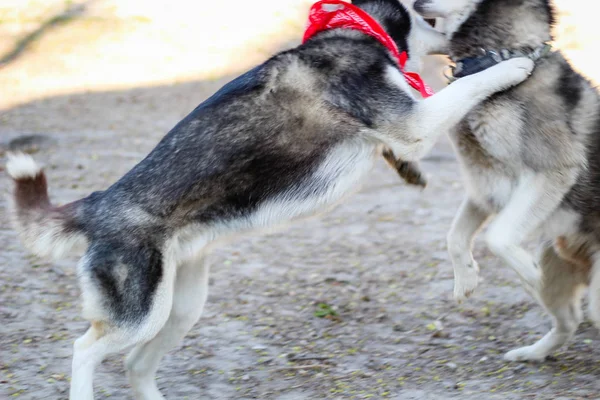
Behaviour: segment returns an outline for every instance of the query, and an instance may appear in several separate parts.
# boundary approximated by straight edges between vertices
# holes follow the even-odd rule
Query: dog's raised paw
[[[478,268],[475,263],[475,265],[471,266],[464,270],[465,272],[455,276],[454,289],[454,297],[457,302],[461,303],[471,296],[474,291],[478,285],[479,281],[478,272]]]
[[[535,346],[526,346],[507,352],[504,356],[504,361],[515,362],[543,362],[546,358],[546,354],[542,354],[536,350]]]
[[[533,71],[535,67],[535,63],[530,58],[524,57],[520,57],[518,58],[514,58],[503,63],[508,71],[506,77],[511,81],[510,84],[513,85],[519,84],[529,77]]]
[[[518,57],[520,58],[516,58],[506,61],[512,67],[518,70],[522,70],[524,72],[520,72],[526,74],[530,76],[535,67],[535,62],[529,58],[525,57]]]
[[[526,57],[519,57],[502,62],[494,67],[489,69],[495,68],[495,71],[498,75],[494,78],[498,83],[507,88],[518,84],[526,80],[531,74],[535,66],[534,61]]]

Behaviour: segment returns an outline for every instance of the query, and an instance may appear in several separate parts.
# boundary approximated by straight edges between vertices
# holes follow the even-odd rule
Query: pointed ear
[[[351,0],[351,3],[356,6],[360,6],[359,7],[368,3],[387,3],[396,6],[400,4],[400,0]]]

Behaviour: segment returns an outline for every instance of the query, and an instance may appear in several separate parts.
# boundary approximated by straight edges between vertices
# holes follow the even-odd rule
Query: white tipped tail
[[[48,195],[46,178],[44,173],[30,155],[21,154],[9,154],[7,169],[8,174],[12,177],[15,184],[10,212],[16,230],[25,246],[39,256],[49,256],[56,259],[61,257],[75,246],[86,243],[85,237],[80,230],[80,224],[76,223],[77,216],[80,203],[76,202],[60,207],[56,207],[51,204]]]
[[[41,169],[39,166],[31,156],[23,153],[8,153],[8,162],[6,166],[8,174],[15,180],[27,178],[33,178],[41,173]]]

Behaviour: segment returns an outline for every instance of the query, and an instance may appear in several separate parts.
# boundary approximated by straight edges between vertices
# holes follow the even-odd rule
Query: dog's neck
[[[482,0],[470,3],[469,7],[447,18],[444,25],[445,32],[450,41],[450,57],[455,60],[481,55],[481,50],[533,50],[552,39],[551,34],[551,16],[547,16],[532,7],[522,6],[514,6],[508,9],[503,1],[493,0]]]
[[[384,16],[377,7],[359,7],[375,20],[392,39],[398,47],[399,52],[408,51],[408,33],[410,30],[410,21],[407,22],[406,30],[406,34],[397,32],[398,30],[394,30]],[[338,28],[334,28],[323,31],[316,34],[315,37],[326,38],[336,37],[341,38],[348,38],[355,39],[369,37],[364,33],[354,29]]]
[[[392,6],[385,3],[369,2],[359,7],[377,21],[386,32],[395,42],[400,52],[405,51],[409,53],[408,38],[411,28],[411,20],[408,12],[403,5],[399,4]],[[390,15],[397,15],[401,19],[397,20],[390,18]]]

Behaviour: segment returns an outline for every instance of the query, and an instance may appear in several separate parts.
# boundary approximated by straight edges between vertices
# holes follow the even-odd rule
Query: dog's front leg
[[[473,259],[472,252],[472,244],[475,236],[488,218],[489,214],[479,208],[467,197],[463,201],[453,221],[452,226],[448,234],[447,241],[448,252],[453,264],[454,272],[454,297],[459,303],[471,295],[478,284],[478,276],[479,268],[477,262]]]
[[[397,143],[398,148],[391,146],[395,154],[407,161],[419,160],[432,148],[440,134],[445,133],[457,126],[466,116],[473,109],[493,94],[507,89],[524,81],[531,73],[535,65],[529,58],[515,58],[498,64],[484,71],[461,79],[451,84],[433,96],[417,103],[408,125],[409,133],[415,139],[415,143]]]
[[[521,247],[522,242],[540,227],[547,220],[560,204],[564,196],[575,182],[577,175],[577,169],[539,173],[532,172],[522,177],[508,203],[497,216],[491,224],[486,236],[486,241],[491,251],[503,260],[516,272],[530,294],[537,300],[541,274],[531,254]]]

